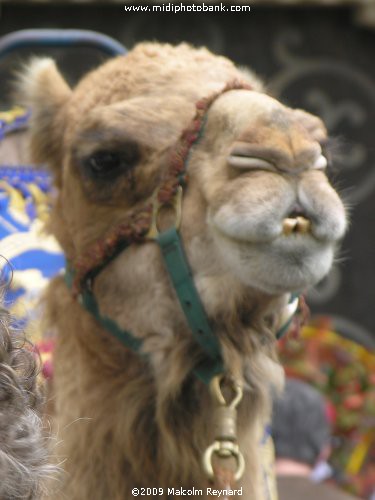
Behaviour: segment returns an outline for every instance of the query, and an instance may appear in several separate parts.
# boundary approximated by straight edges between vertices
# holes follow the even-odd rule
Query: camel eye
[[[139,158],[138,148],[134,145],[132,145],[121,151],[99,150],[92,154],[83,161],[84,170],[86,175],[94,179],[107,179],[109,180],[118,176],[126,172],[130,169],[135,166]]]
[[[120,167],[121,163],[121,158],[119,154],[111,152],[103,151],[99,151],[90,157],[87,162],[89,167],[94,175],[104,175]]]

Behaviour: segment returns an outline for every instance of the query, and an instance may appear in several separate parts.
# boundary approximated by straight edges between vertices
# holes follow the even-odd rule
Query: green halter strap
[[[206,384],[209,384],[213,377],[223,372],[224,368],[219,341],[212,329],[194,283],[192,274],[186,258],[181,239],[175,226],[170,229],[156,235],[155,240],[158,244],[167,270],[178,299],[194,338],[205,354],[204,358],[193,370],[194,374]],[[132,333],[123,329],[114,321],[108,317],[101,314],[98,304],[92,290],[88,287],[84,287],[79,295],[79,302],[103,327],[128,348],[137,353],[141,350],[143,342]],[[65,279],[68,286],[72,286],[74,276],[72,270],[68,267],[65,275]]]
[[[187,261],[178,230],[174,227],[158,235],[157,239],[164,261],[165,266],[192,334],[195,340],[203,350],[206,355],[205,358],[194,370],[195,375],[208,385],[212,378],[224,371],[224,366],[221,354],[220,344],[217,337],[213,331],[195,286],[190,268]]]

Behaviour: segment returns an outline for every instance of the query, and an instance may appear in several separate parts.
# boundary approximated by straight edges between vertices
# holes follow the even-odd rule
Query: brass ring
[[[223,442],[215,441],[206,450],[203,456],[203,467],[206,474],[209,479],[213,480],[215,476],[212,464],[212,459],[214,454],[218,455],[221,458],[228,458],[232,456],[236,459],[236,470],[233,478],[237,481],[243,476],[245,469],[245,461],[243,455],[239,449],[238,445],[228,441]]]

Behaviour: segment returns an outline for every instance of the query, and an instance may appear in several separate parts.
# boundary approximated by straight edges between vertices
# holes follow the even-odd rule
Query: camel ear
[[[20,74],[16,86],[16,97],[20,104],[31,110],[30,133],[30,139],[31,157],[34,162],[47,164],[53,169],[58,185],[61,175],[62,151],[62,145],[65,126],[65,115],[64,108],[71,95],[72,91],[59,72],[54,61],[48,58],[32,59]]]
[[[294,110],[294,115],[297,121],[311,134],[312,138],[319,142],[324,141],[327,137],[327,130],[323,122],[320,118],[305,111],[300,109]]]

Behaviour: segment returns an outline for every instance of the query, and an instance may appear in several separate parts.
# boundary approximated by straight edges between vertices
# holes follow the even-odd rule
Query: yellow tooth
[[[310,230],[311,222],[307,219],[303,217],[299,216],[298,218],[297,216],[297,226],[296,224],[295,232],[301,233],[304,234],[308,233]]]
[[[285,218],[283,221],[283,227],[282,231],[284,235],[289,235],[293,233],[305,234],[309,232],[311,227],[311,222],[307,219],[301,216],[294,218]]]
[[[283,221],[283,234],[286,235],[290,235],[294,230],[297,224],[297,219],[295,218],[285,218]]]

